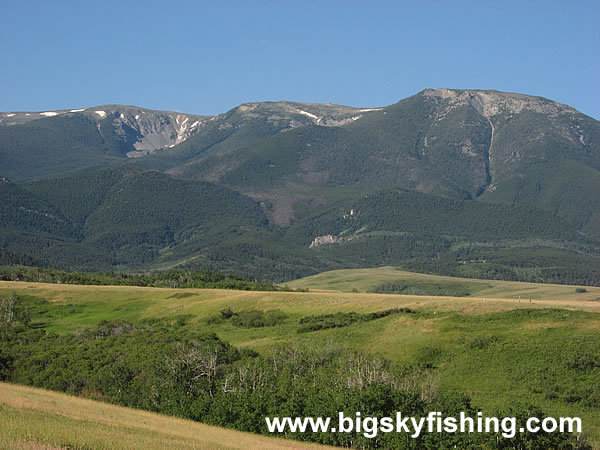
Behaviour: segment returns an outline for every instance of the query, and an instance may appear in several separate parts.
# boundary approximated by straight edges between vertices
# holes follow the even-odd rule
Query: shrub
[[[301,318],[299,322],[301,325],[297,332],[307,332],[320,330],[324,329],[344,327],[357,323],[370,321],[385,317],[392,314],[409,313],[414,312],[408,308],[394,308],[387,310],[364,314],[353,312],[345,313],[341,312],[330,314],[308,316]]]
[[[278,325],[287,319],[287,315],[283,312],[279,310],[274,310],[265,312],[258,310],[248,310],[250,311],[245,311],[234,313],[230,316],[232,325],[244,328],[258,328]]]

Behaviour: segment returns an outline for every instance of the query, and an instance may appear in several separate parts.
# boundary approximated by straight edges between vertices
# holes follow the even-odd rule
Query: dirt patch
[[[67,300],[66,296],[64,295],[57,295],[47,300],[51,303],[59,302],[63,302]]]
[[[587,321],[577,326],[580,328],[584,328],[589,329],[600,330],[600,321]]]
[[[523,329],[543,329],[556,328],[560,326],[561,326],[561,324],[556,322],[541,322],[537,323],[530,323],[525,325]]]
[[[255,193],[247,193],[250,197],[257,201],[267,201],[272,204],[270,211],[266,211],[270,220],[277,225],[283,227],[288,227],[296,218],[293,207],[296,202],[304,202],[315,206],[322,203],[322,201],[319,197],[303,194],[277,194]]]

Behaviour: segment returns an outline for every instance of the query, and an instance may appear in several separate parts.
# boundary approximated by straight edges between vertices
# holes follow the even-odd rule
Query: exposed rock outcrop
[[[341,242],[343,239],[339,237],[331,235],[324,235],[322,236],[315,237],[315,238],[312,242],[309,247],[311,248],[316,247],[322,245],[332,244]]]

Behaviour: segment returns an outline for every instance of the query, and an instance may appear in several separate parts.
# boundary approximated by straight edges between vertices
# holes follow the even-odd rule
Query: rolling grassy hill
[[[273,449],[329,448],[314,444],[271,438],[212,426],[134,409],[121,407],[83,398],[78,398],[61,393],[4,383],[0,383],[0,448],[95,448],[145,449],[152,448],[187,449],[191,448],[236,449],[256,448]]]
[[[405,271],[395,267],[382,267],[373,269],[351,269],[331,271],[300,279],[287,283],[290,287],[314,290],[350,292],[364,292],[369,293],[376,292],[381,286],[398,285],[424,289],[420,295],[428,296],[437,295],[517,300],[521,298],[525,303],[530,298],[534,300],[554,300],[565,306],[571,301],[580,302],[600,302],[600,288],[553,284],[545,284],[451,277],[423,274]]]
[[[393,281],[454,289],[457,282],[471,293],[466,297],[326,292],[286,293],[92,286],[72,286],[11,282],[0,283],[0,297],[16,293],[28,307],[33,328],[73,339],[86,335],[86,329],[95,334],[98,324],[123,320],[135,326],[149,326],[153,323],[190,333],[202,332],[213,333],[236,347],[268,356],[282,348],[320,348],[326,341],[330,347],[340,346],[390,361],[403,369],[407,382],[436,391],[468,394],[476,406],[486,413],[501,411],[514,402],[525,401],[540,406],[548,416],[582,416],[585,433],[596,443],[600,438],[600,424],[597,398],[600,393],[600,362],[597,343],[600,338],[600,306],[598,288],[577,294],[574,286],[548,286],[481,280],[463,280],[418,275],[386,268],[369,271],[335,272],[296,282],[297,286],[348,289],[355,287],[370,289],[381,283]],[[393,309],[410,308],[414,313],[398,314],[316,331],[298,332],[302,317],[334,314],[364,314]],[[251,314],[260,318],[271,311],[283,313],[282,320],[270,326],[241,325],[223,318],[221,311],[229,309],[242,318]],[[518,295],[527,296],[527,301],[518,301]]]

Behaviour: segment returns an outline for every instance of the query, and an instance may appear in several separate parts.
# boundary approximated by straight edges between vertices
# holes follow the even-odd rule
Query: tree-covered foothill
[[[359,190],[349,186],[336,193],[335,202],[308,201],[304,207],[292,206],[297,220],[285,229],[275,225],[273,204],[270,200],[258,201],[224,186],[202,181],[182,180],[154,171],[114,167],[83,172],[65,177],[40,180],[19,185],[4,179],[0,183],[0,261],[82,271],[147,272],[171,268],[240,273],[249,278],[282,282],[338,268],[358,268],[394,265],[439,274],[436,265],[455,266],[452,270],[462,276],[559,283],[600,284],[600,245],[592,232],[583,231],[583,221],[572,221],[567,210],[553,211],[528,205],[456,199],[402,189],[369,190],[362,196]],[[338,243],[308,248],[317,236],[333,235]],[[290,157],[277,153],[273,146],[269,166],[278,158]],[[277,162],[274,169],[283,170],[287,163]],[[594,222],[587,212],[586,227]]]
[[[12,294],[0,303],[0,380],[57,390],[76,395],[256,433],[269,434],[264,417],[337,417],[340,411],[353,418],[358,410],[363,416],[394,417],[397,411],[416,417],[426,416],[431,410],[455,416],[461,411],[475,418],[478,409],[466,395],[444,391],[428,374],[430,369],[422,366],[399,366],[380,358],[369,356],[335,345],[319,348],[294,344],[275,348],[261,355],[249,349],[238,349],[222,341],[214,334],[186,328],[186,320],[148,319],[135,323],[121,321],[105,322],[65,335],[48,333],[31,325],[26,312],[27,302]],[[380,433],[374,438],[365,437],[363,433],[286,433],[284,437],[346,447],[375,448],[577,448],[574,435],[556,433],[520,434],[510,439],[495,434],[461,433],[424,433],[413,439],[405,433]],[[498,411],[497,415],[515,415],[523,419],[535,411],[536,416],[543,417],[543,412],[527,405],[518,405],[507,411]],[[581,358],[573,361],[585,365],[590,364]]]

